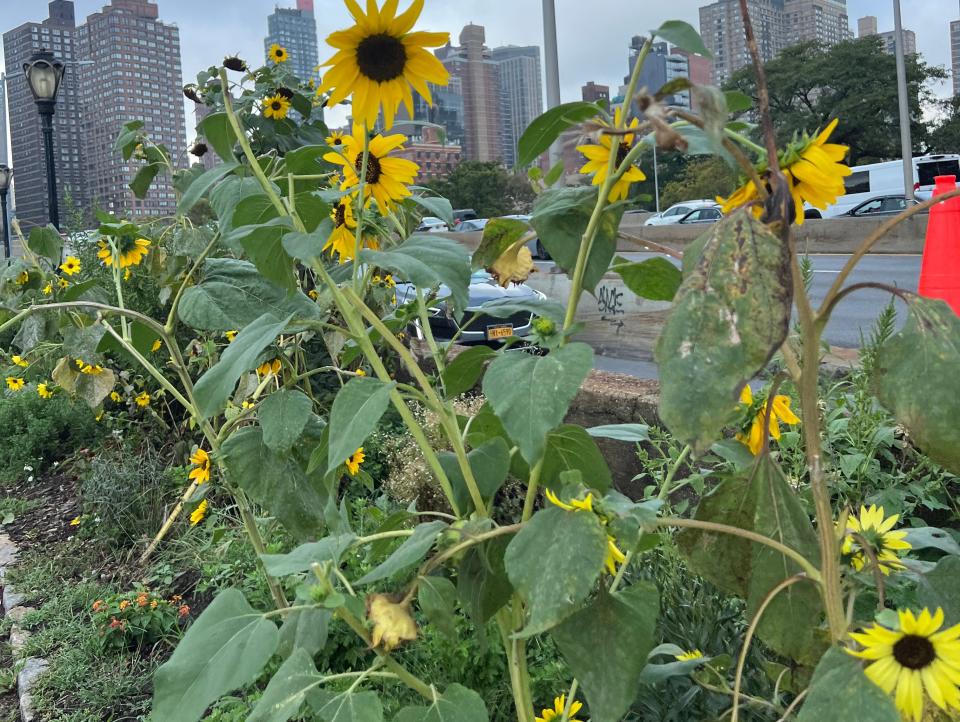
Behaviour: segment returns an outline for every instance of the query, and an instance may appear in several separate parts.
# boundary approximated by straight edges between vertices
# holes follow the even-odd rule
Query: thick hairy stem
[[[369,132],[365,121],[363,128],[363,146],[355,213],[356,226],[354,244],[353,284],[355,291],[359,293],[361,286],[361,265],[359,257],[362,244],[362,215],[365,198],[365,188],[369,156]]]
[[[521,520],[525,523],[532,515],[537,495],[539,485],[539,481],[543,468],[545,457],[541,457],[531,469]]]
[[[692,450],[690,446],[686,445],[682,450],[675,463],[671,466],[658,494],[658,499],[664,501],[668,498],[671,490],[674,477]]]

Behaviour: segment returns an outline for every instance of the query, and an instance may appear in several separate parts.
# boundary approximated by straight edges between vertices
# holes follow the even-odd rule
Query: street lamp
[[[56,176],[53,146],[53,117],[55,110],[57,94],[64,75],[65,65],[47,50],[41,50],[33,55],[28,63],[24,63],[23,68],[41,118],[45,150],[50,222],[59,230],[60,225],[56,183]]]
[[[5,253],[5,257],[9,259],[11,255],[10,247],[8,223],[7,202],[7,195],[11,178],[14,170],[4,164],[0,164],[0,214],[2,214],[2,222],[0,222],[0,227],[2,227],[2,237]]]

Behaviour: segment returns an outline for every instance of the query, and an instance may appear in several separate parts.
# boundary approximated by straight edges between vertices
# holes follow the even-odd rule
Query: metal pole
[[[43,103],[37,102],[42,121],[42,128],[45,150],[49,211],[49,220],[59,232],[60,224],[56,180],[56,175],[53,142],[53,125],[54,103],[48,101]]]
[[[901,140],[903,164],[904,196],[909,199],[914,199],[914,179],[910,122],[904,51],[904,44],[900,5],[900,0],[893,0],[895,32],[895,48],[899,109],[900,134]]]
[[[5,253],[5,258],[9,259],[11,255],[8,222],[7,199],[7,188],[0,192],[0,213],[2,213],[3,244]]]
[[[547,102],[547,110],[560,105],[560,92],[556,22],[556,16],[554,0],[543,0],[542,5],[543,11],[545,66]],[[549,161],[551,169],[560,158],[559,140],[549,147]]]
[[[655,189],[655,209],[658,214],[660,211],[660,206],[659,191],[657,153],[656,141],[653,145],[653,165]]]

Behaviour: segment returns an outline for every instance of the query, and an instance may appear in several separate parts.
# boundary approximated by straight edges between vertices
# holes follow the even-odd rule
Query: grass
[[[40,503],[35,500],[30,500],[7,496],[0,499],[0,524],[9,523],[18,517],[37,507]]]

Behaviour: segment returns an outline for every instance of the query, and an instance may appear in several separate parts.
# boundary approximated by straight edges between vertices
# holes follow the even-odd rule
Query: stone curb
[[[13,619],[9,640],[15,664],[22,665],[17,677],[20,711],[22,722],[35,722],[36,718],[31,691],[38,678],[48,667],[47,660],[31,657],[24,658],[22,654],[30,633],[20,623],[25,615],[34,609],[20,605],[25,597],[3,582],[7,571],[17,561],[17,547],[7,535],[0,533],[0,587],[2,587],[2,604],[4,615]]]

